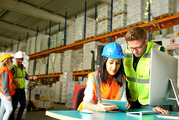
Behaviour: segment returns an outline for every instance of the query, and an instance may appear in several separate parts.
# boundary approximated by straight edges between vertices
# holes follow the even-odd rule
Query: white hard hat
[[[24,55],[22,51],[18,51],[15,55],[15,58],[24,58]]]

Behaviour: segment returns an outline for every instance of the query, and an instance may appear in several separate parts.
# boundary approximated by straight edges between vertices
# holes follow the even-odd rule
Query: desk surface
[[[166,118],[160,118],[156,116],[160,114],[161,113],[156,114],[144,115],[141,116],[143,117],[139,117],[138,115],[128,115],[124,112],[111,113],[103,112],[94,112],[91,114],[87,113],[83,113],[79,111],[73,110],[67,110],[65,111],[46,111],[46,115],[57,119],[64,120],[166,120]],[[179,115],[179,112],[170,112],[171,115]],[[135,109],[134,111],[136,111]],[[169,118],[168,120],[170,120]]]

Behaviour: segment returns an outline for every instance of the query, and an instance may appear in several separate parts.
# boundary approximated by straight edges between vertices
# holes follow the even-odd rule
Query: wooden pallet
[[[123,14],[127,14],[127,12],[126,11],[122,11],[118,13],[117,13],[111,16],[113,17]]]
[[[167,13],[165,14],[164,14],[153,18],[156,20],[167,17],[174,15],[171,13]]]
[[[113,29],[112,32],[118,31],[121,30],[128,28],[126,27],[121,27],[119,28]]]
[[[78,40],[76,41],[74,42],[76,43],[84,41],[82,40]]]
[[[101,33],[96,36],[99,36],[104,35],[110,32],[103,32],[105,33]]]
[[[97,23],[101,22],[105,20],[111,20],[108,18],[104,18],[102,19],[97,21]]]
[[[91,39],[97,36],[93,36],[85,38],[86,39]]]
[[[65,103],[59,102],[54,102],[54,104],[58,104],[65,105]]]
[[[140,25],[144,23],[140,21],[140,22],[135,23],[127,26],[129,27],[127,28],[138,26],[136,25]]]

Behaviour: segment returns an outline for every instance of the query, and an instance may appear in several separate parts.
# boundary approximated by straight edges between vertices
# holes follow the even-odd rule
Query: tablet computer
[[[111,100],[103,99],[102,98],[102,103],[111,104],[117,105],[118,107],[119,108],[114,110],[116,111],[123,111],[123,112],[127,111],[126,107],[127,103],[127,101]]]

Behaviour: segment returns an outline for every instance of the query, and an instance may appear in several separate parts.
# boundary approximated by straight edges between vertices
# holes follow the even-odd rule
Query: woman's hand
[[[6,97],[8,101],[11,101],[12,100],[11,96],[8,96]]]
[[[157,111],[162,113],[163,114],[169,114],[169,111],[164,109],[159,106],[157,106],[153,108],[153,111]]]
[[[127,104],[126,109],[128,109],[132,106],[132,102],[131,98],[128,98],[127,101],[128,101]]]
[[[98,100],[97,107],[98,105],[97,111],[104,111],[104,112],[113,110],[118,108],[116,105],[112,104],[104,104],[102,103],[100,98],[98,98]]]

